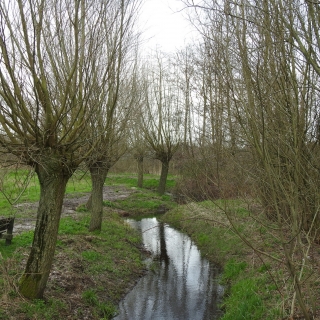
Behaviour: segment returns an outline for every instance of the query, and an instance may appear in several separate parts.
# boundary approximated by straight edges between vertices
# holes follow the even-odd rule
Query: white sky
[[[187,43],[191,41],[192,34],[194,29],[186,19],[184,11],[179,11],[183,8],[181,1],[177,0],[145,0],[141,8],[140,23],[143,34],[142,38],[144,39],[143,47],[152,50],[157,48],[165,52],[171,52],[182,47]]]

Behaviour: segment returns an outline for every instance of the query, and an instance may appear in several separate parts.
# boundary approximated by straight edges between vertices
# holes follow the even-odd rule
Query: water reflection
[[[146,248],[152,252],[159,262],[159,266],[154,272],[150,272],[138,282],[134,289],[131,291],[119,305],[119,315],[113,319],[120,320],[146,320],[150,319],[154,320],[158,319],[169,320],[195,320],[218,319],[222,314],[217,305],[220,301],[224,289],[217,283],[218,270],[205,259],[202,259],[199,251],[187,235],[181,233],[168,226],[158,222],[156,218],[150,218],[139,221],[127,220],[132,226],[142,231],[142,236]]]

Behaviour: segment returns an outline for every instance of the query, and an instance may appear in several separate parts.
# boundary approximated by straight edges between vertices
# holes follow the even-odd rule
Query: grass
[[[8,216],[19,215],[19,210],[17,210],[17,205],[25,203],[31,203],[39,201],[40,188],[37,176],[32,170],[22,169],[15,170],[1,169],[0,172],[0,200],[1,216]],[[66,192],[69,197],[76,197],[85,192],[90,192],[91,188],[91,184],[89,174],[86,174],[81,171],[76,171],[69,181],[66,187]]]
[[[97,295],[96,291],[93,289],[89,289],[85,291],[84,291],[82,295],[83,300],[90,306],[91,306],[95,307],[96,311],[95,315],[103,319],[109,319],[113,317],[117,311],[114,305],[107,303],[100,302],[99,298]]]
[[[1,187],[0,200],[1,216],[19,216],[20,211],[15,206],[27,202],[35,202],[39,200],[40,189],[37,177],[35,173],[26,169],[13,170],[3,169],[0,172],[0,179]],[[155,192],[159,182],[159,176],[150,174],[145,174],[144,179],[144,188],[137,188],[137,176],[132,174],[109,174],[104,185],[115,186],[119,186],[119,193],[122,185],[128,188],[132,188],[140,194],[133,195],[131,200],[119,201],[116,205],[121,209],[125,210],[132,209],[138,211],[148,211],[153,212],[167,205],[169,210],[172,206],[169,204],[172,203],[170,195],[166,194],[160,197]],[[75,173],[68,182],[66,189],[66,194],[70,197],[77,197],[83,194],[91,191],[91,182],[89,174],[78,170]],[[172,191],[175,185],[175,177],[169,174],[167,182],[167,192]],[[110,206],[110,202],[106,201],[104,206]],[[26,180],[28,183],[26,187]],[[153,190],[154,194],[151,193]]]
[[[137,186],[137,175],[127,174],[109,174],[106,180],[106,184],[109,185],[124,185],[127,187],[132,188],[136,188]],[[145,174],[144,177],[143,185],[143,189],[147,189],[151,190],[156,191],[159,183],[159,176],[157,175],[149,174]],[[169,193],[175,186],[175,180],[176,182],[175,176],[171,175],[168,175],[166,189]]]
[[[230,259],[224,267],[223,278],[223,283],[232,283],[227,292],[226,298],[223,305],[226,311],[225,315],[223,316],[222,320],[236,320],[249,319],[256,320],[265,319],[272,320],[282,318],[281,310],[278,304],[281,300],[278,294],[275,290],[276,289],[270,280],[267,273],[261,268],[248,270],[248,266],[246,262]]]
[[[72,235],[81,234],[86,234],[88,233],[88,229],[90,218],[91,217],[87,214],[83,215],[79,214],[78,216],[78,220],[73,219],[75,218],[69,217],[65,217],[60,220],[60,222],[58,234]]]
[[[168,210],[172,209],[177,205],[172,200],[170,195],[163,195],[161,196],[154,192],[149,190],[143,189],[137,189],[127,197],[118,199],[113,201],[105,201],[104,204],[105,206],[122,210],[130,213],[130,215],[146,215],[163,213]]]
[[[144,273],[145,268],[140,250],[141,239],[137,232],[131,228],[116,214],[106,213],[103,222],[102,231],[88,234],[87,229],[89,218],[89,213],[80,213],[76,220],[69,217],[62,218],[59,230],[55,259],[45,294],[46,299],[25,302],[18,294],[17,289],[19,276],[23,271],[23,265],[19,262],[26,259],[33,236],[32,232],[26,232],[15,236],[12,246],[5,246],[1,242],[0,271],[1,276],[0,287],[1,295],[0,304],[0,319],[18,319],[22,317],[30,319],[75,319],[84,318],[90,315],[90,319],[109,319],[115,315],[117,305],[119,300],[134,281]]]
[[[18,254],[19,253],[19,249],[26,249],[31,246],[33,238],[33,233],[32,231],[28,231],[14,236],[14,240],[10,246],[6,246],[4,241],[0,241],[0,251],[1,255],[4,259],[12,257],[14,253]],[[17,258],[20,257],[21,259],[21,255],[18,255]]]
[[[44,300],[34,300],[32,303],[28,302],[23,302],[20,307],[23,314],[25,314],[28,319],[36,319],[37,316],[41,317],[41,318],[49,320],[58,319],[60,315],[60,310],[62,310],[66,308],[66,303],[55,299],[49,299],[49,300],[45,302]]]

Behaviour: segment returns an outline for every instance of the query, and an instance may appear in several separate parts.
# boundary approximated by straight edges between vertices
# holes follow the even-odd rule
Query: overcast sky
[[[143,39],[145,39],[143,46],[149,49],[156,49],[157,47],[163,51],[167,52],[171,52],[184,46],[184,44],[191,41],[193,27],[192,27],[185,17],[185,12],[181,11],[182,7],[182,3],[178,0],[145,0],[142,6],[140,18],[140,22],[143,33]]]

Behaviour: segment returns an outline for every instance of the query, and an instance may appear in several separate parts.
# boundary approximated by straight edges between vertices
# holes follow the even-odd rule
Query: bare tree
[[[94,79],[94,84],[96,87],[96,94],[92,103],[95,107],[96,111],[89,134],[93,135],[93,139],[99,135],[99,139],[94,150],[86,161],[87,166],[91,174],[92,186],[91,196],[87,205],[91,211],[90,231],[101,230],[103,207],[103,187],[108,171],[126,150],[125,135],[125,130],[135,97],[135,82],[134,78],[135,70],[135,47],[137,44],[138,37],[133,31],[136,16],[141,0],[123,1],[113,1],[108,9],[108,14],[103,21],[104,35],[105,42],[104,47],[104,54],[96,68],[97,73]]]
[[[71,0],[63,1],[56,0],[48,1],[8,1],[0,3],[0,125],[0,137],[1,151],[13,154],[22,162],[33,167],[40,182],[40,198],[33,241],[25,271],[20,280],[20,291],[26,298],[42,298],[52,264],[66,183],[80,163],[91,151],[94,146],[87,140],[86,127],[94,112],[88,102],[93,91],[91,79],[94,75],[93,61],[98,58],[103,38],[99,38],[102,17],[104,16],[108,2],[88,2],[84,0],[76,1]]]
[[[163,57],[158,53],[156,56],[156,64],[151,66],[152,69],[146,70],[144,76],[146,81],[144,87],[145,100],[144,110],[143,125],[142,129],[146,140],[150,148],[154,154],[154,158],[160,160],[162,165],[160,179],[158,189],[158,193],[162,195],[165,191],[167,177],[169,169],[169,164],[174,154],[177,150],[183,133],[181,126],[181,113],[180,102],[181,100],[179,87],[174,76],[174,70],[170,70],[170,65],[165,65]]]
[[[269,232],[279,240],[280,245],[272,257],[276,263],[284,261],[290,279],[287,283],[288,295],[291,299],[290,314],[294,316],[296,301],[305,319],[311,319],[316,306],[312,305],[313,292],[307,289],[306,282],[311,286],[316,274],[316,268],[308,258],[314,240],[319,237],[320,220],[319,215],[319,180],[317,140],[318,111],[317,102],[319,98],[318,75],[318,37],[317,33],[319,4],[311,1],[260,1],[250,0],[228,1],[222,3],[203,0],[195,6],[194,1],[185,1],[190,6],[196,9],[201,28],[207,31],[209,25],[213,31],[204,33],[209,41],[214,38],[214,32],[225,37],[229,42],[221,42],[222,55],[224,63],[225,91],[236,110],[235,115],[241,126],[242,147],[249,151],[254,160],[253,170],[247,171],[256,182],[256,190],[270,224]],[[269,254],[258,249],[248,235],[238,233],[241,238],[260,255],[270,258]],[[231,211],[226,208],[225,212],[233,224]],[[224,23],[220,26],[216,26],[217,16]]]
[[[178,54],[177,64],[180,68],[179,79],[180,85],[183,89],[185,98],[184,103],[184,135],[190,138],[184,138],[184,146],[187,151],[186,158],[181,167],[183,179],[178,184],[178,188],[190,197],[198,199],[217,198],[224,196],[228,197],[238,195],[243,191],[243,176],[240,169],[242,160],[241,149],[239,145],[239,134],[236,129],[238,127],[235,115],[233,101],[228,93],[227,67],[224,57],[224,47],[228,45],[229,39],[227,32],[221,33],[224,26],[224,20],[221,14],[215,12],[207,19],[211,22],[201,26],[202,37],[203,41],[184,52]]]

